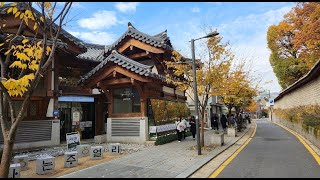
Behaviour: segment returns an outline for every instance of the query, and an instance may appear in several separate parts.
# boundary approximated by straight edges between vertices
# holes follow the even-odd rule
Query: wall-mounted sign
[[[77,132],[70,132],[72,133],[67,133],[66,136],[67,145],[67,149],[72,149],[76,148],[77,145],[80,145],[80,134]]]
[[[86,122],[84,121],[82,122],[80,122],[80,128],[83,132],[84,131],[86,124]]]
[[[55,118],[59,118],[60,116],[60,111],[58,110],[54,110],[53,113],[53,117]]]
[[[85,127],[92,127],[92,121],[84,121],[86,122]]]
[[[79,111],[75,111],[74,110],[73,115],[72,117],[74,118],[72,118],[73,122],[79,122],[80,120],[80,112]]]
[[[274,99],[271,99],[269,100],[270,106],[274,106]]]

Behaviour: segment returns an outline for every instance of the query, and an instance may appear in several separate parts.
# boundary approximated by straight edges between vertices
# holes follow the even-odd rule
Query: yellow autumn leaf
[[[26,24],[27,26],[28,24],[28,19],[25,15],[24,18],[23,18]]]
[[[37,23],[35,22],[33,29],[36,30],[37,28]]]
[[[46,53],[48,56],[51,51],[51,49],[48,45],[46,48]]]
[[[40,21],[44,22],[44,21],[43,17],[40,17]]]
[[[15,14],[15,18],[19,16],[20,14],[20,12],[18,12]]]
[[[7,25],[5,24],[4,23],[2,27],[5,27]]]
[[[29,65],[28,69],[29,67],[29,69],[34,71],[38,70],[39,65],[37,64],[32,64],[30,65]]]
[[[21,42],[24,44],[30,41],[27,39],[25,39]]]
[[[36,45],[39,46],[41,45],[42,41],[39,41],[39,43],[38,41]]]
[[[27,65],[23,63],[20,62],[22,61],[15,61],[8,67],[12,68],[17,67],[21,69],[26,69],[27,67]]]
[[[15,14],[18,10],[15,6],[13,9],[13,14]]]
[[[24,13],[21,13],[20,15],[20,19],[24,18]]]
[[[13,7],[17,5],[17,3],[12,3],[13,4],[9,5]]]
[[[0,47],[4,45],[4,43],[2,43],[1,42]]]
[[[8,13],[12,12],[13,8],[8,8],[7,13],[10,14]]]
[[[4,6],[5,2],[1,2],[1,7]]]

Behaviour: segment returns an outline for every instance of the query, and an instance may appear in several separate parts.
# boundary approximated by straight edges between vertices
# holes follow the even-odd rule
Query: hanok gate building
[[[107,142],[131,142],[144,143],[149,139],[150,103],[150,99],[159,99],[186,102],[185,92],[178,91],[174,85],[166,83],[165,76],[168,71],[164,61],[170,61],[173,49],[166,31],[153,36],[142,33],[128,23],[128,29],[116,42],[108,46],[85,43],[62,29],[59,39],[60,44],[57,48],[53,63],[39,83],[31,99],[23,120],[19,126],[14,148],[25,148],[41,146],[57,145],[66,140],[66,133],[77,131],[81,131],[82,139],[90,139],[96,136],[107,136]],[[16,33],[21,21],[7,14],[7,4],[0,11],[1,18],[7,21],[6,27],[1,29],[0,43],[5,40],[1,38],[7,33]],[[33,30],[33,26],[29,23],[23,27],[21,35],[32,37],[37,33]],[[22,98],[14,98],[14,108],[21,108]],[[60,115],[59,119],[53,118],[53,111],[59,109]],[[27,7],[22,3],[18,3],[18,7],[21,11]],[[0,128],[0,146],[3,142],[2,133]]]

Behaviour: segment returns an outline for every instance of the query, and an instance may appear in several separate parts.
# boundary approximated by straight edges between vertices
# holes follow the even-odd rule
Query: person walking
[[[196,126],[195,117],[193,116],[192,115],[189,122],[190,126],[190,130],[192,134],[193,138],[193,140],[195,140],[196,130]]]
[[[182,139],[184,140],[186,137],[186,133],[188,125],[188,123],[184,117],[181,121],[183,124],[185,128],[184,129],[182,132]],[[181,120],[181,117],[180,118]]]
[[[227,126],[227,119],[225,115],[226,114],[222,114],[221,120],[221,124],[224,131],[225,133]]]
[[[180,121],[182,120],[180,119],[181,118],[177,119],[176,123],[175,121],[177,134],[178,140],[178,142],[181,142],[182,137],[182,133],[185,128],[184,123]]]
[[[211,118],[211,125],[212,129],[219,130],[218,123],[218,116],[214,113]]]

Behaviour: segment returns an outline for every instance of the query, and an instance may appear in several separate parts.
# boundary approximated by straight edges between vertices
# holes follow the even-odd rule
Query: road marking
[[[278,123],[274,122],[271,122],[281,127],[289,132],[295,136],[306,148],[311,154],[320,166],[320,158],[318,154],[302,139],[298,134],[297,136],[297,133],[290,129]]]
[[[217,170],[210,175],[209,178],[216,178],[223,170],[235,157],[239,154],[244,147],[248,145],[248,144],[252,139],[256,132],[257,127],[257,123],[254,130],[254,131],[246,142],[233,154],[225,161],[224,160],[223,164],[218,167]]]

